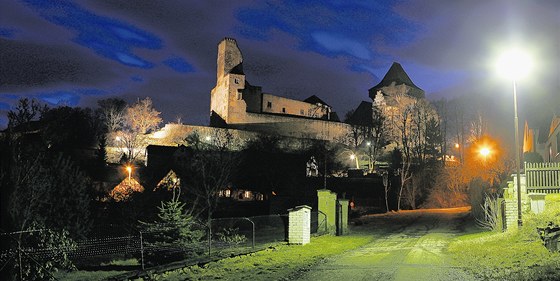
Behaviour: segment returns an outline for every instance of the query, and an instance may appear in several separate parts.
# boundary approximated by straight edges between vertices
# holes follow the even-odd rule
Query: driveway
[[[362,247],[328,259],[298,276],[297,280],[334,280],[338,281],[371,280],[477,280],[458,267],[452,265],[449,257],[446,252],[447,247],[454,237],[465,232],[465,223],[469,210],[465,208],[455,208],[453,209],[441,209],[410,211],[369,216],[359,219],[364,224],[352,227],[352,233],[366,234],[375,236],[374,241]]]

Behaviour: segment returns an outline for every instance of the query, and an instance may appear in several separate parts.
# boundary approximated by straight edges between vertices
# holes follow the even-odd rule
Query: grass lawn
[[[125,273],[129,271],[131,267],[137,267],[140,265],[136,259],[125,259],[123,260],[114,260],[108,263],[103,263],[99,266],[99,270],[80,270],[68,272],[62,272],[62,271],[55,273],[56,280],[67,281],[79,280],[81,281],[96,280],[100,280],[110,278],[110,277]],[[112,268],[109,270],[106,268]]]
[[[196,265],[160,274],[151,274],[149,280],[211,280],[216,279],[239,280],[277,280],[281,279],[290,280],[289,276],[293,276],[300,270],[307,268],[325,258],[334,255],[365,245],[373,239],[372,235],[366,236],[328,236],[312,237],[310,243],[306,245],[292,245],[282,244],[251,254],[228,258],[214,262],[209,263],[201,267]]]
[[[464,235],[457,238],[449,247],[449,252],[453,254],[457,265],[464,266],[474,274],[484,280],[560,280],[560,253],[551,253],[544,247],[535,227],[544,227],[550,221],[560,225],[560,194],[552,194],[546,196],[546,205],[544,213],[537,215],[526,213],[523,218],[524,224],[521,230],[505,232],[483,232]]]

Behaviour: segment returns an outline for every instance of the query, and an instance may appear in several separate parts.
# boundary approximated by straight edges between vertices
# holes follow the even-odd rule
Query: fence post
[[[212,234],[211,229],[211,221],[208,226],[208,254],[210,257],[211,253],[211,238]]]
[[[246,217],[243,217],[243,219],[248,220],[250,223],[251,221],[252,227],[252,247],[254,250],[255,246],[255,223],[253,221]]]
[[[142,233],[141,231],[139,232],[140,236],[140,244],[141,256],[141,260],[142,270],[145,270],[144,256],[143,239]]]
[[[18,254],[19,262],[20,276],[20,280],[22,281],[24,280],[23,277],[22,262],[21,251],[21,241],[18,241],[17,240],[18,244]],[[21,233],[20,235],[20,240],[21,240]]]

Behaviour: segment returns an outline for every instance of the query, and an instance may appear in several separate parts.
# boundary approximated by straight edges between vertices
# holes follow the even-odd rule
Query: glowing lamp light
[[[126,169],[128,173],[128,178],[129,182],[131,180],[131,176],[132,168],[131,166],[126,166]]]
[[[507,51],[503,53],[498,59],[496,63],[497,72],[501,75],[508,79],[517,80],[526,77],[530,73],[533,68],[533,62],[531,58],[528,53],[518,48],[514,48]]]
[[[210,141],[211,139],[211,137],[210,136],[206,136],[205,139],[206,141]]]
[[[368,145],[366,146],[370,146],[371,144],[371,142],[369,140],[366,144]]]
[[[350,157],[351,160],[354,160],[356,158],[355,154],[351,154]]]
[[[455,145],[455,148],[459,149],[458,148],[460,147],[459,143],[455,143],[454,147]]]
[[[486,158],[490,153],[490,149],[486,147],[482,148],[481,148],[479,152],[482,156]]]

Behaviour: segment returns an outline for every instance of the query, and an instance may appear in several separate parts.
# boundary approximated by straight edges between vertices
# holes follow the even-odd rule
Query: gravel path
[[[367,233],[377,237],[374,241],[360,248],[329,259],[311,268],[296,279],[300,280],[335,280],[340,281],[353,280],[428,280],[432,281],[443,280],[477,280],[460,269],[452,265],[446,253],[447,246],[454,237],[464,232],[465,217],[469,214],[466,208],[451,209],[410,211],[371,216],[360,219],[364,224],[353,228],[353,233]]]

